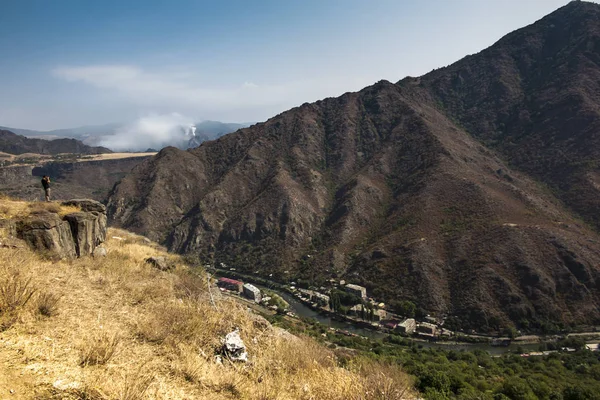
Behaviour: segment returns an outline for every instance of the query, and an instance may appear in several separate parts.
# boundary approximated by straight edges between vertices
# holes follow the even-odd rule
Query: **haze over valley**
[[[225,123],[217,121],[204,121],[197,123],[192,120],[177,113],[173,113],[165,115],[150,115],[139,118],[132,122],[119,124],[113,123],[104,125],[62,129],[47,131],[34,131],[25,129],[5,127],[0,127],[0,129],[13,132],[31,138],[39,138],[49,140],[64,138],[77,139],[87,145],[104,147],[114,151],[125,151],[134,152],[145,151],[149,149],[159,150],[168,146],[173,146],[183,149],[197,146],[204,141],[214,139],[249,125],[249,123]]]

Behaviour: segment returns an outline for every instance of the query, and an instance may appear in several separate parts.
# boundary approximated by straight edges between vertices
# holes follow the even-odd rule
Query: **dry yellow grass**
[[[73,206],[63,206],[59,203],[53,202],[30,202],[18,200],[14,200],[6,197],[0,197],[0,219],[6,219],[23,218],[35,214],[46,212],[50,212],[57,213],[61,216],[82,210],[80,208]]]
[[[92,155],[80,160],[81,162],[99,160],[110,160],[126,158],[143,157],[156,155],[156,152],[146,152],[144,153],[112,153]]]
[[[213,292],[211,301],[206,274],[190,270],[180,257],[167,254],[159,247],[127,232],[110,229],[105,247],[109,251],[107,257],[55,262],[47,261],[28,250],[0,248],[0,287],[17,278],[27,283],[27,290],[35,291],[26,302],[16,302],[4,331],[0,332],[0,398],[23,399],[181,399],[324,400],[395,399],[412,398],[411,382],[403,372],[396,368],[355,360],[341,367],[334,353],[308,338],[294,336],[272,326],[240,304]],[[250,362],[243,364],[216,358],[223,337],[237,327],[248,348]],[[165,255],[176,266],[173,272],[159,272],[145,263],[143,259],[153,255]],[[59,299],[48,316],[40,313],[37,294]]]

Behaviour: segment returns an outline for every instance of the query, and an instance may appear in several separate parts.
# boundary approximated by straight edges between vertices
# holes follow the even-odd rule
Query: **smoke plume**
[[[143,151],[147,149],[155,149],[157,150],[170,145],[187,147],[185,145],[189,140],[195,136],[196,127],[193,120],[177,113],[160,115],[150,115],[142,117],[133,122],[123,126],[117,129],[114,135],[104,136],[100,142],[101,145],[116,151]]]

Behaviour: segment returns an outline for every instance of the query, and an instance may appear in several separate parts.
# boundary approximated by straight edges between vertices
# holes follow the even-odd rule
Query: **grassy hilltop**
[[[0,398],[23,399],[286,399],[396,399],[413,398],[411,379],[397,367],[389,367],[359,358],[342,360],[332,351],[308,337],[298,337],[273,326],[238,303],[223,297],[213,288],[209,294],[208,276],[197,268],[191,269],[181,257],[168,254],[161,248],[144,238],[122,230],[110,229],[105,247],[108,252],[106,257],[56,260],[24,248],[0,248]],[[221,363],[216,357],[224,336],[237,327],[248,349],[250,363],[231,363],[224,357]],[[0,219],[18,218],[32,212],[71,212],[53,204],[48,206],[0,199]],[[144,263],[145,257],[163,255],[175,266],[172,272],[161,272]],[[6,230],[0,230],[0,243],[5,243]]]

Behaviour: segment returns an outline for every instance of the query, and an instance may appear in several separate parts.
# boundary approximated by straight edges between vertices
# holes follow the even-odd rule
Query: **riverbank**
[[[398,336],[395,332],[374,326],[369,322],[361,321],[318,308],[313,307],[310,303],[303,302],[291,292],[287,286],[279,283],[270,281],[262,277],[254,276],[235,271],[212,267],[207,269],[219,276],[240,279],[253,284],[258,287],[274,291],[290,304],[291,313],[301,319],[313,320],[321,325],[342,335],[363,337],[369,339],[385,339],[391,335]],[[526,335],[512,339],[507,337],[496,337],[481,335],[473,335],[453,332],[450,341],[437,338],[425,339],[417,337],[402,336],[408,340],[412,341],[426,348],[438,348],[457,351],[466,350],[484,350],[493,355],[497,355],[512,352],[524,351],[529,352],[537,352],[542,345],[555,343],[561,339],[575,336],[588,340],[600,340],[600,332],[583,332],[570,334],[545,336],[533,335]],[[266,311],[274,312],[258,305]]]

